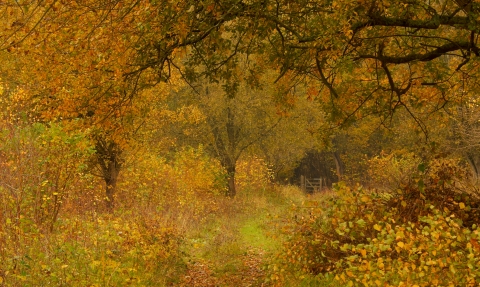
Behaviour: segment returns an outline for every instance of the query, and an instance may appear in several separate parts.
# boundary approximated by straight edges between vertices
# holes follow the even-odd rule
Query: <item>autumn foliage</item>
[[[118,203],[116,213],[106,213],[102,181],[90,173],[94,148],[90,139],[82,133],[72,131],[56,124],[29,123],[21,120],[15,125],[4,125],[2,131],[2,156],[0,205],[2,210],[0,214],[0,272],[1,284],[8,286],[67,284],[71,286],[98,285],[121,285],[176,286],[180,284],[190,286],[185,276],[196,272],[186,259],[185,254],[191,244],[191,234],[197,232],[220,216],[237,211],[241,214],[242,201],[235,203],[225,198],[226,185],[225,172],[217,160],[208,156],[202,147],[181,149],[168,158],[146,153],[128,165],[121,177],[117,197]],[[270,180],[267,167],[258,159],[244,161],[248,169],[240,169],[240,195],[250,187],[249,193],[254,196],[253,188],[267,187]],[[260,270],[260,259],[253,255],[243,259],[255,262],[253,268]],[[255,175],[253,181],[248,180],[250,175]]]
[[[480,286],[480,200],[478,187],[480,177],[479,66],[480,2],[476,0],[356,0],[157,0],[143,1],[121,0],[0,0],[0,250],[0,286]],[[320,193],[307,195],[294,185],[308,174],[323,183]]]
[[[284,251],[270,267],[273,271],[270,279],[280,286],[294,282],[309,280],[320,282],[325,280],[346,286],[474,286],[478,284],[479,245],[480,235],[478,216],[472,216],[477,208],[479,201],[477,195],[473,195],[460,188],[465,171],[451,160],[435,160],[426,168],[421,164],[418,171],[411,175],[411,180],[399,188],[386,191],[366,190],[360,186],[353,188],[340,184],[335,187],[336,193],[322,201],[312,201],[296,211],[297,215],[291,225],[292,236],[285,244]],[[393,167],[398,164],[395,159],[391,161]],[[305,207],[309,212],[302,212]]]

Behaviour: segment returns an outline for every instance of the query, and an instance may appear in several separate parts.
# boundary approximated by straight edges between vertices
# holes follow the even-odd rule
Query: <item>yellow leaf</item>
[[[397,246],[401,248],[404,248],[404,243],[400,241],[401,242],[397,242]]]
[[[377,224],[375,224],[374,227],[375,230],[380,231],[381,231],[381,226]]]
[[[400,232],[399,230],[396,234],[396,239],[398,239],[396,240],[401,239],[405,237],[404,232],[400,230]]]
[[[361,249],[363,250],[360,250],[361,255],[364,257],[366,257],[366,253],[367,253],[365,249]]]
[[[460,202],[459,205],[460,209],[464,209],[465,208],[465,204],[462,202]]]

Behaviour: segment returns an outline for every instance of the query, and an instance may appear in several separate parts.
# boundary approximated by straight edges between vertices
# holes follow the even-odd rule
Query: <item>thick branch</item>
[[[441,25],[447,26],[451,26],[460,27],[469,30],[471,30],[469,26],[469,19],[466,17],[460,16],[440,15],[436,15],[429,19],[425,20],[417,20],[405,18],[396,18],[388,17],[377,15],[369,15],[369,20],[362,22],[356,23],[352,26],[352,30],[355,31],[370,26],[376,26],[399,27],[419,29],[438,29]]]
[[[433,50],[422,54],[418,53],[413,53],[406,56],[398,57],[389,56],[381,55],[372,55],[366,54],[357,56],[355,60],[362,59],[375,59],[380,61],[380,62],[392,64],[402,64],[417,61],[421,61],[425,62],[433,60],[447,53],[460,50],[472,50],[475,54],[479,53],[479,47],[475,46],[470,42],[463,41],[461,42],[456,42],[448,43]]]
[[[318,58],[317,56],[316,59],[316,64],[318,72],[319,72],[320,78],[323,84],[328,88],[332,95],[336,98],[338,98],[338,94],[335,89],[325,76],[323,73],[323,65]]]

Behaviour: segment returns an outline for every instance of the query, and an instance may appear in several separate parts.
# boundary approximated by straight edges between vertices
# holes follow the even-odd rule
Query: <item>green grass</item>
[[[239,231],[244,244],[249,246],[271,252],[280,248],[280,243],[278,240],[274,240],[267,232],[268,224],[266,221],[265,215],[262,217],[257,217],[247,218],[241,227]]]
[[[244,195],[240,194],[235,200],[225,203],[230,205],[197,228],[187,233],[186,240],[183,251],[186,255],[186,261],[193,265],[196,261],[208,265],[216,278],[228,278],[243,275],[239,273],[245,272],[245,261],[247,257],[258,257],[266,265],[270,256],[279,253],[282,247],[283,237],[278,226],[279,217],[288,216],[293,200],[301,200],[302,193],[296,188],[287,188],[287,193],[283,189],[273,189],[256,194],[252,192]]]
[[[338,282],[336,282],[332,279],[328,279],[324,278],[321,276],[306,276],[302,281],[298,282],[291,282],[293,286],[294,285],[300,287],[336,287],[338,286]]]

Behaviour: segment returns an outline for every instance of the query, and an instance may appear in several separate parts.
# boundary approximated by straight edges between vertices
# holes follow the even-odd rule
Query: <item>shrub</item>
[[[182,237],[175,228],[164,224],[161,218],[148,218],[130,215],[116,218],[105,216],[97,216],[90,218],[75,216],[59,220],[59,232],[55,231],[44,237],[31,232],[19,238],[19,247],[15,249],[4,246],[4,252],[10,252],[0,263],[0,282],[8,286],[161,286],[170,286],[174,285],[179,272],[183,272],[185,267],[182,261],[179,247],[182,242]]]
[[[416,157],[413,153],[402,153],[399,155],[395,153],[391,153],[371,158],[367,161],[369,185],[373,187],[391,191],[400,188],[401,186],[409,181],[410,177],[417,169],[417,167],[420,163],[420,158]]]
[[[131,165],[124,170],[119,181],[118,203],[120,208],[128,210],[133,208],[138,212],[160,215],[167,221],[171,219],[178,224],[182,221],[183,228],[203,220],[209,215],[213,214],[220,208],[217,202],[218,197],[224,194],[226,173],[217,161],[207,156],[201,147],[197,149],[187,148],[175,153],[171,160],[152,154],[147,154],[132,161]]]
[[[424,165],[419,165],[419,171],[411,175],[411,179],[399,189],[390,193],[368,191],[359,186],[353,189],[341,183],[335,187],[336,196],[327,199],[322,203],[315,203],[295,209],[297,215],[291,222],[291,238],[286,242],[284,251],[278,255],[277,261],[271,266],[271,277],[276,282],[300,281],[301,278],[315,276],[325,281],[332,280],[343,286],[411,286],[476,286],[480,281],[480,272],[478,268],[480,252],[480,232],[478,224],[480,220],[476,213],[478,202],[476,195],[463,193],[457,189],[455,182],[464,176],[464,170],[452,160],[438,160],[431,163],[427,169]],[[310,212],[301,212],[306,209]]]
[[[253,156],[244,158],[238,161],[236,171],[236,183],[238,187],[240,194],[254,192],[265,191],[268,185],[272,182],[273,178],[273,172],[264,159],[257,157]]]
[[[73,192],[87,180],[84,176],[85,162],[88,157],[93,151],[84,135],[80,133],[66,133],[62,126],[54,123],[46,124],[35,123],[31,125],[14,127],[5,125],[0,136],[0,191],[0,204],[3,210],[5,220],[15,223],[19,223],[21,219],[35,224],[39,227],[52,230],[64,201],[68,198],[74,198],[77,194]]]

